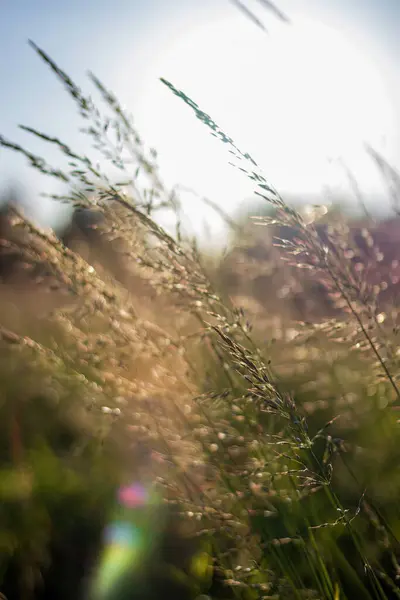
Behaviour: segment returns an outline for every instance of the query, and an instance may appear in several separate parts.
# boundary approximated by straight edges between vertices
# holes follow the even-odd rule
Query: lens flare
[[[121,487],[118,491],[116,513],[113,519],[104,531],[104,544],[103,551],[93,583],[91,598],[95,600],[107,600],[112,598],[117,587],[123,584],[124,579],[143,570],[144,564],[151,551],[162,528],[159,520],[161,507],[160,498],[152,488],[148,489],[139,482]]]
[[[140,484],[131,484],[133,485],[121,487],[118,493],[118,497],[120,504],[128,508],[132,508],[140,506],[144,506],[149,497],[148,491]]]

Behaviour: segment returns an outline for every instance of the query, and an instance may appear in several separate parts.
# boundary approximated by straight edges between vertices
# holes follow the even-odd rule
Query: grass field
[[[50,135],[25,127],[27,133],[39,137],[68,159],[66,171],[0,136],[1,147],[24,155],[33,168],[64,183],[67,192],[53,201],[70,203],[76,209],[73,224],[60,238],[37,227],[12,206],[0,216],[0,369],[1,373],[0,472],[0,591],[10,600],[90,598],[117,600],[136,598],[293,599],[387,599],[400,597],[399,424],[399,389],[397,221],[377,223],[366,217],[352,223],[338,212],[315,207],[313,214],[289,207],[255,164],[200,108],[169,82],[165,82],[229,148],[263,204],[250,221],[233,223],[229,252],[211,256],[181,233],[178,198],[160,181],[154,152],[147,152],[130,119],[116,99],[95,77],[90,78],[103,102],[101,111],[41,49],[33,47],[74,99],[94,146],[121,173],[116,184],[93,162]],[[176,232],[172,235],[160,227],[157,215],[160,210],[175,214]]]

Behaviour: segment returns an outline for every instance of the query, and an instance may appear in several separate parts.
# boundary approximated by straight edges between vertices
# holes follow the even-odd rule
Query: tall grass
[[[57,295],[57,301],[40,320],[12,302],[2,314],[2,406],[3,410],[2,463],[5,484],[0,489],[4,501],[2,566],[4,592],[11,598],[80,597],[101,553],[101,531],[113,513],[113,495],[121,482],[142,478],[156,485],[168,509],[165,543],[133,567],[127,584],[115,598],[158,597],[168,589],[168,597],[195,597],[204,592],[217,599],[394,598],[399,596],[398,424],[395,410],[399,400],[396,306],[381,297],[389,285],[381,274],[382,253],[369,229],[363,230],[364,247],[360,247],[347,222],[325,215],[328,227],[317,227],[318,209],[311,219],[287,204],[248,153],[242,152],[205,112],[172,84],[163,80],[227,146],[238,167],[254,182],[258,196],[273,207],[273,216],[254,218],[255,224],[272,226],[280,248],[259,261],[250,260],[250,251],[240,254],[242,292],[234,297],[229,287],[226,262],[211,264],[180,229],[178,193],[165,189],[157,170],[155,152],[147,151],[131,120],[112,93],[93,75],[89,75],[106,108],[104,112],[34,43],[30,44],[55,74],[77,105],[95,149],[121,173],[122,182],[112,181],[103,168],[51,135],[23,126],[24,131],[47,142],[68,160],[64,170],[1,136],[0,145],[25,156],[35,169],[66,184],[66,193],[53,199],[71,204],[79,214],[101,214],[84,253],[66,236],[63,242],[50,232],[42,231],[16,211],[10,221],[15,235],[3,240],[3,248],[17,252],[28,278],[28,288],[33,300],[38,292]],[[266,272],[280,302],[270,305],[255,301],[246,271]],[[176,216],[176,235],[168,234],[157,222],[157,210],[171,210]],[[307,297],[315,290],[329,300],[317,316]],[[294,313],[289,303],[294,289],[305,294],[306,306]],[[242,227],[235,228],[239,247],[254,245],[255,225],[245,239]],[[237,250],[230,268],[237,274]],[[156,520],[146,535],[155,538]],[[78,562],[74,552],[77,547],[85,554]],[[65,580],[76,587],[74,593],[60,582]],[[296,281],[299,266],[307,275]],[[81,546],[82,537],[90,538],[86,548]],[[80,530],[88,526],[91,536]]]

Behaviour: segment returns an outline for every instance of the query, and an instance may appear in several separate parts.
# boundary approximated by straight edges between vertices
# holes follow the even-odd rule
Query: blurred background
[[[73,73],[77,84],[85,84],[85,70],[90,68],[116,95],[134,118],[137,128],[148,146],[157,149],[160,172],[168,188],[179,183],[186,191],[180,190],[189,225],[197,233],[204,233],[204,219],[213,233],[221,233],[224,227],[213,211],[205,206],[192,191],[215,202],[232,215],[252,194],[251,182],[228,164],[226,151],[158,79],[163,76],[199,104],[244,150],[251,153],[271,181],[290,202],[320,202],[322,191],[325,202],[339,202],[357,209],[354,179],[370,211],[382,214],[388,209],[387,191],[381,174],[365,150],[365,143],[375,148],[393,167],[399,166],[400,70],[398,66],[400,7],[396,0],[281,0],[276,7],[263,0],[117,0],[113,3],[102,0],[55,2],[48,0],[10,2],[2,0],[0,30],[3,59],[0,64],[2,91],[0,102],[0,131],[7,137],[24,144],[28,136],[17,128],[19,122],[53,134],[73,146],[90,147],[84,137],[79,138],[79,118],[64,91],[26,43],[29,38],[46,51],[68,73]],[[0,150],[0,179],[3,187],[15,185],[43,225],[68,219],[68,210],[38,197],[38,192],[61,192],[54,182],[46,181],[27,167],[19,156]],[[39,140],[29,140],[29,149],[40,154],[42,147]]]

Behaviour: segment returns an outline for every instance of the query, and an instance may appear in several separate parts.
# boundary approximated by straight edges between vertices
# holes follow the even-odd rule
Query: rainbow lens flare
[[[133,508],[141,506],[144,506],[149,499],[149,493],[142,485],[138,484],[131,484],[133,485],[121,487],[118,493],[118,499],[120,504],[128,508]]]
[[[126,577],[138,573],[143,569],[145,561],[154,545],[158,534],[161,530],[161,524],[159,520],[161,503],[159,497],[152,488],[148,489],[138,482],[120,488],[117,495],[118,503],[115,517],[104,531],[104,547],[92,588],[91,599],[96,600],[107,600],[112,598],[113,594]]]

